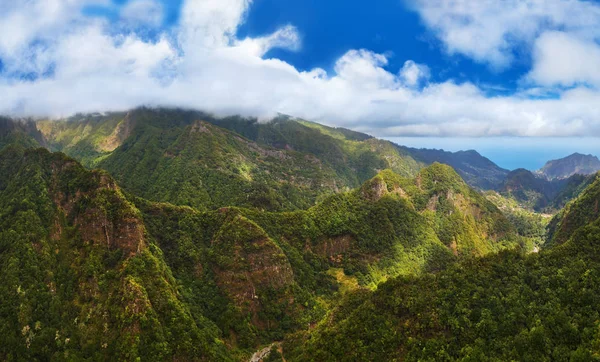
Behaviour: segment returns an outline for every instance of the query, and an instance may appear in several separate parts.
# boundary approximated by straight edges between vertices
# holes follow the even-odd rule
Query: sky
[[[195,108],[221,115],[240,114],[266,120],[280,112],[330,125],[346,127],[411,146],[449,149],[476,149],[505,168],[540,168],[547,159],[563,157],[573,152],[600,154],[600,59],[600,2],[588,0],[385,0],[370,1],[337,0],[0,0],[0,113],[17,116],[62,117],[78,112],[122,110],[142,105]]]

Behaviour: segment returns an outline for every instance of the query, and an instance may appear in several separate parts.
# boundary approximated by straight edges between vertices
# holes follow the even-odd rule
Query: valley
[[[594,157],[579,155],[551,162],[539,172],[502,169],[475,151],[453,152],[409,148],[343,128],[334,128],[283,115],[267,122],[236,116],[219,118],[200,111],[163,108],[138,108],[125,112],[75,115],[67,119],[0,119],[0,269],[4,277],[0,285],[0,333],[6,340],[0,347],[0,360],[166,360],[247,361],[258,350],[265,361],[416,360],[539,360],[590,360],[596,353],[599,284],[593,278],[600,270],[597,254],[598,182]]]

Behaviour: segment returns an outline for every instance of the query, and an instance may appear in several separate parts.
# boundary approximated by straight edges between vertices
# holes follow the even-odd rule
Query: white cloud
[[[600,7],[592,1],[570,0],[507,0],[503,1],[491,0],[424,0],[410,1],[406,2],[419,13],[425,25],[432,30],[445,46],[449,54],[463,54],[479,62],[486,63],[498,69],[505,68],[514,61],[516,51],[521,56],[526,56],[522,48],[527,49],[540,33],[549,28],[559,29],[592,38],[600,35]]]
[[[235,33],[238,27],[241,23],[252,0],[186,0],[183,5],[181,20],[180,39],[185,51],[189,52],[198,48],[216,48],[230,45],[235,39]]]
[[[543,86],[571,86],[578,83],[585,83],[597,86],[600,86],[600,46],[596,43],[592,41],[583,40],[563,32],[546,32],[536,40],[534,51],[534,61],[532,69],[527,78]]]
[[[504,135],[537,136],[600,135],[600,94],[593,89],[577,88],[562,93],[556,99],[531,99],[526,91],[513,96],[487,97],[481,89],[470,83],[430,82],[428,66],[407,61],[399,72],[388,71],[388,56],[365,50],[350,50],[337,60],[330,75],[323,69],[301,71],[278,59],[264,59],[264,55],[274,47],[298,50],[301,42],[298,31],[290,25],[260,37],[239,39],[235,35],[251,3],[245,0],[188,0],[184,4],[180,23],[174,32],[150,41],[131,33],[115,35],[108,23],[80,16],[81,2],[65,0],[34,0],[0,14],[0,24],[9,17],[22,20],[11,22],[20,26],[0,33],[0,56],[13,70],[53,68],[53,75],[32,81],[0,76],[0,112],[27,115],[67,116],[75,112],[101,111],[131,108],[140,105],[158,105],[192,107],[222,114],[240,113],[245,115],[264,116],[280,112],[340,126],[352,127],[380,136],[425,135],[499,136]],[[574,79],[593,79],[591,67],[573,74],[548,76],[556,64],[544,65],[554,53],[551,47],[544,47],[543,35],[538,43],[535,67],[530,75],[530,81],[539,83],[531,92],[544,95],[544,86],[567,83]],[[37,12],[30,9],[47,6],[48,1],[53,1],[57,8],[50,18],[25,30],[21,29],[22,24],[35,23]],[[570,36],[587,45],[581,35],[571,32]],[[31,57],[21,56],[30,51]]]
[[[400,71],[400,76],[405,84],[412,87],[418,85],[422,82],[428,80],[430,76],[430,72],[429,67],[423,64],[418,64],[411,60],[407,60]]]
[[[241,48],[246,52],[255,56],[260,57],[264,56],[270,49],[277,48],[283,48],[296,51],[300,49],[300,38],[296,28],[290,25],[288,25],[267,36],[255,38],[247,38],[241,41],[236,41],[234,46]]]
[[[384,55],[378,54],[363,49],[361,50],[350,50],[337,61],[334,68],[338,78],[345,81],[348,85],[373,90],[380,89],[397,88],[397,78],[382,67],[388,65],[388,60]]]
[[[163,20],[163,9],[160,3],[154,0],[132,0],[125,4],[125,5],[120,12],[120,17],[126,22],[138,26],[150,26],[155,27],[160,25]]]

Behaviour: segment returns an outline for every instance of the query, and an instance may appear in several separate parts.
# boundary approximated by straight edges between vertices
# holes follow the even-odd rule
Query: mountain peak
[[[600,160],[595,156],[590,154],[586,155],[577,152],[560,159],[548,161],[537,173],[550,180],[555,179],[564,179],[576,174],[589,175],[600,171]]]

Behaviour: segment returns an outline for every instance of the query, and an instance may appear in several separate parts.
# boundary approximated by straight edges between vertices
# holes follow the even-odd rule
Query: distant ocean
[[[565,157],[575,152],[600,156],[600,138],[592,137],[567,137],[561,138],[557,137],[547,138],[519,137],[499,137],[477,138],[460,137],[456,138],[446,137],[380,137],[401,145],[418,148],[428,148],[443,149],[447,151],[454,151],[474,149],[500,166],[509,170],[520,168],[536,170],[542,167],[546,161]]]

